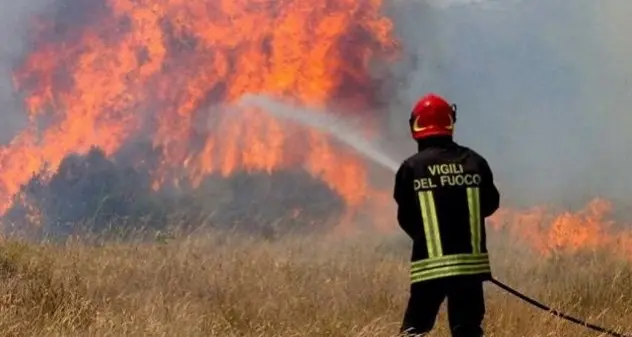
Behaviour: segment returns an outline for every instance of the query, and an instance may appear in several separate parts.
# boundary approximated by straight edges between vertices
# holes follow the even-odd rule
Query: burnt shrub
[[[66,157],[52,175],[47,175],[48,169],[44,168],[25,184],[14,198],[13,206],[1,220],[9,232],[40,238],[60,238],[87,233],[114,234],[120,237],[133,231],[146,230],[150,232],[178,229],[190,230],[205,226],[246,232],[271,238],[284,234],[319,230],[328,228],[343,211],[344,203],[340,197],[319,180],[302,170],[286,171],[273,173],[237,172],[231,176],[209,175],[195,188],[186,184],[186,179],[181,180],[176,187],[165,183],[159,191],[152,188],[151,168],[137,168],[126,160],[111,160],[101,149],[94,147],[85,155],[72,154]]]

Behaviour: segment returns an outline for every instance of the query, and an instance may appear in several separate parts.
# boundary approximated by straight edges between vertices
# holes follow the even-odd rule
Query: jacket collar
[[[447,147],[455,144],[452,137],[448,136],[433,136],[435,137],[430,137],[418,140],[417,139],[418,147],[418,152],[428,148],[433,147]]]

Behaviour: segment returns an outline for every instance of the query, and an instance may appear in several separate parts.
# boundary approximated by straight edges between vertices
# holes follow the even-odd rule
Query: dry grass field
[[[395,336],[407,296],[409,241],[400,235],[308,236],[283,238],[275,241],[218,233],[199,234],[147,241],[95,243],[29,244],[6,239],[0,242],[0,337],[17,336],[184,336],[254,337],[259,336],[353,336],[380,337]],[[495,238],[491,245],[496,276],[523,291],[570,313],[588,318],[592,322],[632,332],[632,267],[630,263],[609,258],[607,252],[593,252],[579,256],[554,256],[546,259],[508,243],[500,244],[503,238]],[[487,289],[488,316],[485,323],[488,336],[508,337],[531,336],[599,336],[531,308],[488,284]],[[443,308],[433,336],[448,336]]]

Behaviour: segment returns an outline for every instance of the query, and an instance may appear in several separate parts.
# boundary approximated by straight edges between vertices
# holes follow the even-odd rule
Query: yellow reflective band
[[[413,272],[435,268],[442,267],[447,267],[456,265],[460,265],[481,264],[479,263],[489,264],[489,254],[456,254],[454,255],[448,255],[436,258],[432,258],[416,261],[411,263],[411,271]]]
[[[421,210],[428,253],[431,258],[442,256],[443,254],[437,217],[434,199],[432,191],[420,191],[418,194]]]
[[[411,274],[411,282],[414,283],[434,279],[453,276],[464,275],[471,275],[491,273],[491,267],[487,264],[478,264],[474,265],[463,265],[451,266],[428,270]]]
[[[467,187],[467,195],[469,210],[470,227],[471,235],[471,243],[474,254],[478,254],[481,250],[481,232],[480,209],[480,195],[478,187]]]

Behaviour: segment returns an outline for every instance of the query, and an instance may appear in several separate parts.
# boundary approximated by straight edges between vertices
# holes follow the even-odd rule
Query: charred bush
[[[285,171],[271,174],[240,172],[233,175],[228,179],[216,175],[208,177],[200,188],[191,197],[191,203],[199,209],[207,210],[190,212],[194,214],[208,214],[207,222],[213,225],[271,237],[292,233],[303,233],[325,229],[340,216],[344,208],[343,199],[321,182],[303,171],[296,171]],[[214,200],[210,205],[204,206],[207,200]]]
[[[36,228],[42,235],[63,236],[85,230],[92,232],[105,230],[132,223],[142,223],[158,228],[164,225],[164,219],[168,211],[160,197],[152,192],[150,175],[110,161],[100,149],[94,148],[84,156],[76,155],[69,155],[61,163],[57,171],[47,180],[46,169],[35,175],[14,199],[14,206],[5,216],[4,222],[12,224],[13,229],[19,230]]]
[[[14,198],[13,206],[5,215],[2,221],[12,232],[33,237],[64,237],[86,233],[121,233],[136,230],[163,231],[175,227],[179,230],[193,230],[201,226],[235,230],[272,238],[283,234],[321,230],[340,215],[344,206],[342,199],[333,191],[317,179],[301,170],[270,173],[239,172],[229,177],[210,175],[198,186],[194,188],[181,182],[178,189],[166,185],[157,191],[152,188],[151,169],[141,169],[125,164],[126,160],[111,161],[101,149],[94,148],[85,155],[68,155],[53,174],[45,167],[29,181]]]

